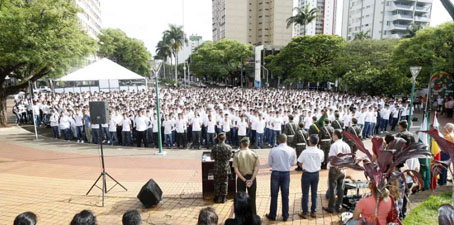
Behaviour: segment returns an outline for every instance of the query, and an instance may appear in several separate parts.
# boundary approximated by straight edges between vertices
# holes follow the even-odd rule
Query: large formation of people
[[[38,126],[45,126],[52,128],[54,137],[68,141],[74,140],[81,143],[88,142],[97,144],[101,141],[112,145],[158,147],[158,130],[161,129],[162,143],[168,148],[189,148],[199,149],[203,147],[210,148],[214,145],[216,135],[224,131],[227,135],[227,143],[239,148],[239,141],[245,136],[250,137],[253,148],[275,147],[278,134],[285,132],[286,124],[302,125],[304,130],[308,131],[312,124],[320,118],[322,110],[327,109],[328,120],[332,122],[337,121],[334,127],[339,126],[346,129],[353,126],[356,118],[362,137],[366,138],[382,132],[395,130],[398,121],[407,119],[410,110],[408,102],[393,98],[358,96],[337,93],[299,90],[253,89],[206,89],[198,88],[172,89],[162,88],[160,92],[160,102],[161,120],[157,121],[155,98],[154,91],[122,92],[44,93],[29,95],[16,95],[13,111],[17,118],[17,124],[34,123]],[[91,124],[89,101],[108,101],[110,115],[107,124]],[[454,98],[440,98],[433,102],[443,107],[437,107],[451,117],[454,104]],[[424,104],[423,97],[414,102],[418,111]],[[335,111],[340,116],[335,118]],[[288,132],[296,133],[296,129]]]
[[[281,191],[282,221],[289,219],[289,199],[290,171],[297,165],[295,169],[302,172],[301,183],[302,196],[300,217],[304,219],[317,218],[317,194],[321,170],[328,170],[328,205],[322,209],[329,213],[341,213],[345,181],[348,177],[346,171],[330,165],[328,157],[356,153],[357,148],[354,142],[344,137],[344,130],[361,139],[384,133],[384,144],[388,145],[398,139],[408,145],[415,142],[415,135],[408,130],[409,105],[407,101],[393,98],[356,96],[338,93],[296,90],[208,89],[187,88],[183,89],[162,89],[160,97],[162,117],[158,122],[155,107],[155,96],[150,92],[136,92],[41,94],[30,97],[26,96],[16,99],[16,106],[19,110],[18,122],[33,119],[39,125],[43,124],[52,127],[56,139],[62,133],[67,142],[73,137],[79,142],[105,142],[115,145],[132,145],[134,141],[138,147],[156,146],[158,129],[162,130],[164,143],[168,147],[200,149],[202,145],[210,149],[214,165],[214,202],[223,203],[227,202],[228,176],[231,170],[229,163],[233,153],[233,167],[237,178],[236,187],[237,192],[234,201],[234,215],[224,224],[260,224],[261,220],[256,211],[257,176],[260,163],[255,148],[271,147],[268,158],[268,165],[271,169],[271,199],[270,210],[265,216],[269,221],[277,220],[278,196]],[[396,207],[400,220],[406,216],[407,204],[405,196],[407,189],[412,190],[412,178],[406,177],[409,188],[405,188],[404,182],[396,179],[395,190],[380,194],[374,185],[369,185],[371,195],[360,200],[357,204],[350,224],[357,224],[361,221],[373,222],[377,219],[380,224],[387,224],[389,212]],[[91,124],[88,105],[90,101],[108,101],[110,116],[107,124]],[[424,180],[432,181],[417,159],[409,159],[397,169],[419,170]],[[201,211],[198,224],[217,224],[218,217],[212,208],[206,208]],[[440,129],[447,140],[454,142],[454,124],[448,123]],[[439,185],[446,185],[447,174],[445,170],[438,181]],[[378,197],[381,202],[377,216],[374,202]],[[447,98],[448,106],[454,99]],[[309,209],[309,192],[312,205]],[[452,107],[446,114],[452,114]],[[397,134],[391,134],[396,128]]]

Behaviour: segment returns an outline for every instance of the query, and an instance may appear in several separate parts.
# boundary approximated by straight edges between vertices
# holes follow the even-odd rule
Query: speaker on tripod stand
[[[121,186],[124,190],[128,191],[124,186],[115,179],[108,173],[106,172],[105,167],[104,159],[103,148],[102,142],[103,134],[102,124],[106,124],[108,120],[108,110],[106,102],[101,101],[97,102],[89,102],[90,115],[90,119],[92,124],[99,124],[99,138],[98,142],[101,154],[102,170],[101,174],[98,177],[95,182],[88,191],[86,194],[87,196],[95,186],[101,190],[102,190],[102,205],[104,208],[104,201],[105,195],[117,185]],[[106,177],[108,177],[116,183],[109,189],[107,189]],[[99,187],[97,184],[102,177],[102,187]]]

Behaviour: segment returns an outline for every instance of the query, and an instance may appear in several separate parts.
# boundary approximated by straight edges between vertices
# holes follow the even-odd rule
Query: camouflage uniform
[[[307,145],[308,133],[303,129],[299,129],[298,131],[297,129],[292,145],[295,146],[297,157],[297,159],[302,152],[302,151],[306,149]]]
[[[292,122],[290,122],[286,124],[284,132],[287,136],[287,144],[292,147],[296,147],[292,144],[294,143],[295,133],[297,129],[296,128],[295,124]]]
[[[413,134],[410,132],[406,130],[405,130],[403,131],[402,131],[397,134],[396,133],[396,137],[399,137],[409,141],[411,143],[406,143],[408,144],[415,143],[415,139]]]
[[[337,129],[343,130],[344,126],[344,123],[341,121],[337,119],[331,122],[331,124],[332,128]]]
[[[327,119],[327,115],[325,112],[322,117],[315,123],[310,126],[309,131],[309,135],[316,134],[318,135],[320,132],[320,131],[324,125],[324,121]]]
[[[361,134],[361,127],[360,127],[356,124],[348,128],[348,132],[349,132],[359,138],[360,138]],[[347,139],[344,141],[350,146],[352,154],[356,154],[357,148],[357,147],[353,140]]]
[[[227,195],[228,187],[228,177],[231,172],[229,161],[232,155],[232,147],[224,143],[221,143],[214,146],[211,151],[211,156],[214,161],[214,197],[222,197]]]
[[[332,138],[334,131],[333,127],[329,126],[331,125],[327,125],[321,128],[319,135],[320,143],[320,148],[324,153],[324,160],[322,164],[322,167],[325,169],[328,162],[328,157],[332,141]]]

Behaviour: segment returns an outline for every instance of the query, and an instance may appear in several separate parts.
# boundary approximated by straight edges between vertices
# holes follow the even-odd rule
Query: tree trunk
[[[0,95],[0,127],[6,127],[8,122],[7,109],[7,97],[5,96]]]
[[[175,55],[175,85],[177,85],[178,81],[178,69],[177,71],[178,67],[177,69],[178,65],[178,51]]]

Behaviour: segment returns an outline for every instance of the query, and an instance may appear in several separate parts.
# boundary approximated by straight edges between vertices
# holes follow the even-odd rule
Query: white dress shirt
[[[143,115],[141,116],[139,118],[139,116],[135,118],[135,122],[136,130],[139,131],[144,131],[148,129],[149,121],[148,117],[147,117]]]
[[[281,144],[276,147],[272,148],[269,154],[268,161],[269,166],[272,168],[272,171],[286,172],[290,171],[291,167],[295,164],[296,155],[296,151],[292,148],[288,146],[284,143],[285,144]]]
[[[333,156],[337,156],[339,153],[343,153],[346,154],[351,153],[351,150],[349,145],[342,140],[338,139],[340,140],[337,140],[331,145],[330,150],[328,155],[329,157]]]
[[[309,146],[307,149],[302,152],[298,158],[298,163],[302,163],[302,167],[303,171],[307,172],[312,173],[320,171],[321,167],[321,164],[324,160],[324,152],[316,147],[317,146]]]

